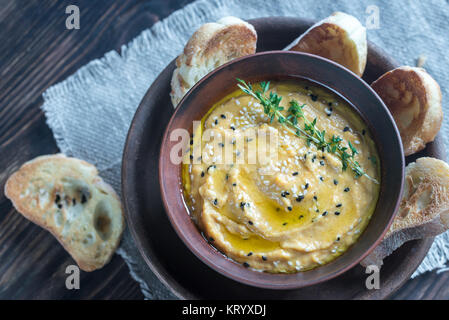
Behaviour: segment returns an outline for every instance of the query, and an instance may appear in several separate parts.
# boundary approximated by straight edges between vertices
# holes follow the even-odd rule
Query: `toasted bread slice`
[[[433,158],[423,157],[412,163],[407,166],[405,179],[404,190],[399,211],[393,223],[381,244],[361,263],[365,266],[373,264],[380,266],[383,262],[383,259],[390,254],[404,243],[411,240],[435,236],[446,231],[449,227],[449,165],[443,161]]]
[[[362,76],[365,69],[367,58],[367,47],[366,30],[356,17],[340,12],[335,12],[330,16],[314,25],[288,46],[285,50],[304,52],[314,54],[334,61],[344,66],[359,76]]]
[[[84,161],[59,154],[58,155],[42,156],[26,163],[6,181],[5,194],[12,202],[15,208],[26,218],[51,232],[76,261],[80,268],[86,271],[91,271],[103,267],[111,258],[120,241],[125,225],[122,207],[118,197],[114,190],[99,177],[97,170],[94,166]]]
[[[214,69],[235,58],[253,54],[256,50],[257,34],[253,26],[246,22],[235,17],[224,17],[216,23],[208,23],[201,26],[192,36],[186,45],[183,52],[176,60],[176,68],[173,74],[171,82],[172,92],[170,93],[173,105],[175,108],[190,88],[194,86],[199,80]]]
[[[372,87],[379,95],[392,113],[401,135],[405,154],[406,156],[417,152],[425,148],[426,143],[433,141],[441,126],[443,117],[441,101],[442,99],[440,88],[438,84],[424,69],[415,67],[403,66],[386,73],[372,83]]]

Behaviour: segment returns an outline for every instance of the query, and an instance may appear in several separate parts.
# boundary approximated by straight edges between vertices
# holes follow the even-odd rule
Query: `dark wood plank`
[[[410,280],[399,290],[390,298],[397,300],[407,299],[411,299],[418,300],[416,299],[433,300],[445,300],[449,299],[449,272],[438,273],[435,271],[429,272]]]
[[[40,108],[42,101],[41,94],[48,87],[62,80],[93,59],[101,57],[106,52],[112,50],[120,51],[120,47],[134,38],[143,30],[190,2],[190,0],[132,0],[128,1],[88,0],[0,0],[0,289],[0,299],[141,299],[142,295],[137,284],[129,275],[128,269],[120,257],[114,256],[110,264],[101,270],[91,273],[81,272],[81,290],[66,290],[64,268],[74,262],[50,234],[29,222],[13,209],[3,193],[4,184],[8,176],[24,162],[39,155],[59,152]],[[409,281],[391,298],[398,299],[449,299],[449,273],[439,274],[432,272]],[[65,25],[65,7],[70,4],[78,5],[81,12],[81,30],[66,30]]]
[[[40,155],[58,152],[52,133],[45,123],[45,118],[40,108],[43,101],[41,95],[46,88],[62,80],[93,59],[103,56],[107,51],[114,50],[120,51],[120,47],[136,37],[140,32],[189,2],[160,0],[144,1],[101,1],[13,0],[0,0],[0,191],[0,299],[139,299],[143,298],[138,285],[130,276],[127,266],[119,256],[115,256],[104,269],[90,273],[81,272],[81,290],[66,290],[65,285],[65,268],[74,262],[50,234],[26,220],[11,207],[11,203],[4,197],[3,190],[6,178],[24,162]],[[80,30],[67,30],[65,26],[65,7],[70,4],[79,5],[82,24]]]

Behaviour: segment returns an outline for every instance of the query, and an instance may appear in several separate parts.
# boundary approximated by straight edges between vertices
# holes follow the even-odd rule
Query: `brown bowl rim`
[[[378,95],[362,78],[343,66],[331,60],[312,54],[300,52],[277,50],[270,50],[256,53],[235,59],[215,69],[198,81],[184,96],[178,104],[170,118],[162,137],[158,160],[158,174],[160,190],[165,211],[173,228],[178,236],[193,254],[204,263],[215,271],[230,279],[248,285],[268,289],[284,290],[289,289],[297,289],[322,283],[337,277],[356,266],[378,246],[384,237],[392,223],[398,211],[400,203],[400,196],[403,192],[404,182],[405,160],[402,144],[399,131],[391,114],[382,100]],[[272,273],[262,272],[249,268],[245,268],[238,263],[229,258],[214,247],[201,235],[201,230],[195,229],[208,246],[208,250],[220,253],[216,256],[240,268],[237,274],[221,268],[212,260],[205,258],[203,254],[189,242],[185,235],[175,222],[172,214],[172,210],[167,200],[165,191],[162,183],[164,174],[161,163],[163,152],[170,128],[185,100],[204,82],[216,74],[230,65],[258,56],[271,55],[274,54],[297,55],[304,55],[331,64],[345,72],[349,73],[362,83],[366,89],[370,91],[376,97],[383,109],[384,113],[393,125],[396,134],[395,138],[399,141],[401,165],[401,179],[399,191],[393,211],[387,224],[384,228],[377,240],[373,242],[365,252],[344,267],[320,277],[310,280],[297,280],[290,283],[274,284],[270,282],[261,282],[249,280],[242,275],[248,271],[263,274],[265,278],[278,277],[292,277],[298,273]],[[180,211],[190,216],[188,209],[184,205]],[[347,251],[332,261],[333,262],[341,258]],[[312,271],[327,265],[325,264],[311,270]],[[335,94],[341,95],[331,88],[330,90]],[[351,247],[357,245],[358,239]],[[318,81],[323,86],[328,87],[328,86]],[[375,131],[376,129],[372,127],[371,130]],[[363,116],[364,122],[368,124]],[[351,100],[350,104],[353,109]],[[355,110],[359,115],[359,111]]]

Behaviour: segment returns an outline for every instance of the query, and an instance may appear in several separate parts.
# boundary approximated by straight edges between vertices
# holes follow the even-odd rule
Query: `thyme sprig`
[[[369,176],[355,159],[355,157],[358,153],[357,149],[352,145],[350,141],[347,142],[347,147],[342,144],[343,140],[341,137],[333,135],[330,139],[326,140],[326,134],[325,130],[321,131],[317,128],[317,117],[310,121],[305,117],[303,110],[305,104],[300,105],[296,100],[291,100],[287,111],[287,115],[283,115],[284,108],[280,104],[282,97],[271,91],[267,94],[269,88],[270,82],[260,82],[261,90],[254,90],[251,84],[247,83],[243,80],[237,79],[239,88],[245,93],[250,95],[257,99],[264,108],[264,113],[269,117],[271,123],[275,119],[287,130],[296,136],[305,138],[309,147],[313,143],[317,149],[338,155],[342,163],[342,170],[345,171],[348,167],[353,171],[356,178],[364,176],[377,184],[379,183],[376,179]],[[301,118],[303,121],[303,127],[300,127],[299,122]]]

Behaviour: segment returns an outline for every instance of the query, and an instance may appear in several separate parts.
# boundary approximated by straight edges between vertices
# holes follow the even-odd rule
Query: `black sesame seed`
[[[252,256],[253,254],[253,252],[250,252],[246,255],[248,256]]]
[[[190,145],[193,145],[193,139],[190,140]]]
[[[244,210],[244,206],[247,204],[244,202],[242,202],[240,203],[240,207],[243,211]]]
[[[225,179],[228,180],[229,178],[229,174],[226,174]]]
[[[344,127],[343,132],[346,132],[350,130],[349,127],[345,126],[347,127]]]
[[[324,161],[322,159],[320,162],[321,167],[322,166],[324,166]]]
[[[287,222],[285,222],[284,221],[283,226],[287,225]]]
[[[203,170],[201,173],[201,177],[204,177],[205,174]]]
[[[292,175],[295,176],[299,174],[298,172],[293,172]]]
[[[349,192],[350,190],[349,186],[348,188],[347,186],[344,190],[344,192]]]
[[[296,199],[297,202],[301,202],[304,198],[304,195],[299,195]]]
[[[338,180],[334,179],[333,181],[334,185],[338,185]]]
[[[336,241],[340,241],[340,237],[337,237]]]
[[[282,197],[287,197],[285,196],[289,195],[291,194],[287,191],[283,191],[281,194]]]
[[[56,194],[55,200],[55,204],[56,203],[60,202],[61,199],[59,194]]]
[[[230,127],[232,130],[236,130],[234,126],[230,126]]]
[[[246,261],[245,263],[244,261],[243,266],[246,268],[250,267],[250,266]]]
[[[57,204],[58,208],[61,209],[62,209],[63,205],[61,204]]]
[[[340,203],[336,205],[337,208],[342,206],[342,204]]]
[[[189,157],[192,161],[193,159],[193,155],[190,155]]]
[[[325,210],[322,214],[322,216],[326,216],[328,212],[326,211]]]
[[[286,208],[290,211],[292,211],[292,207],[290,206]]]
[[[81,203],[83,204],[87,202],[87,198],[85,194],[83,193],[81,197]]]
[[[231,185],[235,187],[235,186],[238,184],[234,183]]]
[[[253,225],[253,223],[250,219],[248,222],[249,225]]]
[[[321,176],[318,178],[322,181],[324,181],[324,178]]]
[[[314,196],[313,199],[317,201],[317,196]]]
[[[332,102],[328,102],[328,106],[332,106]]]
[[[304,187],[306,189],[308,189],[309,185],[309,183],[306,183]]]
[[[301,215],[297,218],[300,219],[301,219],[305,216]]]
[[[267,257],[265,256],[263,256],[261,257],[263,261],[267,261]]]
[[[213,200],[215,201],[213,203],[215,206],[218,205],[218,199],[217,198]]]
[[[219,143],[220,148],[221,147],[224,147],[224,143]]]
[[[337,210],[334,214],[338,216],[339,214],[340,216],[340,212],[338,211]]]
[[[218,119],[214,119],[216,120],[214,122],[216,126],[218,123]]]
[[[226,119],[226,116],[223,114],[222,114],[220,116],[222,119]]]
[[[319,96],[311,94],[310,96],[312,100],[313,101],[317,101],[318,97]]]

